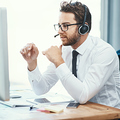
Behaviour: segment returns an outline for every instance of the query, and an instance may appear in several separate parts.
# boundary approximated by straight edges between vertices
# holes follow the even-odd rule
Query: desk
[[[4,108],[2,111],[0,108],[0,120],[100,120],[115,119],[120,118],[120,109],[118,109],[102,105],[90,102],[87,103],[83,105],[78,105],[80,106],[76,109],[69,109],[65,108],[63,112],[59,114],[51,113],[46,113],[35,111],[34,112],[30,111],[29,110],[26,106],[26,108]],[[19,109],[23,109],[25,110],[21,112]]]

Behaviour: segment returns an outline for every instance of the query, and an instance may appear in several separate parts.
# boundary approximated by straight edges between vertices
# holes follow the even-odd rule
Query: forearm
[[[81,103],[82,104],[86,103],[86,102],[98,92],[99,87],[95,87],[94,85],[92,86],[90,82],[89,84],[89,88],[87,83],[86,85],[86,82],[83,82],[74,76],[69,69],[65,64],[60,65],[57,69],[57,72],[56,70],[57,75],[61,81],[64,87],[67,91],[76,101]]]
[[[28,69],[28,78],[31,85],[34,91],[37,95],[41,95],[44,94],[49,91],[52,86],[54,86],[54,85],[58,80],[58,79],[55,73],[55,67],[52,63],[49,67],[48,65],[48,68],[42,75],[38,68],[37,66],[33,71],[30,72]]]
[[[48,92],[44,89],[46,89],[46,85],[47,85],[45,80],[43,80],[42,74],[40,72],[37,66],[33,71],[29,71],[28,69],[28,78],[32,88],[36,95],[41,95],[45,93],[46,92]]]

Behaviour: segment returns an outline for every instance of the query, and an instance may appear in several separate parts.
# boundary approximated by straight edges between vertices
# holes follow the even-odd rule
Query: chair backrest
[[[120,50],[117,50],[116,52],[119,58],[119,71],[120,69]]]
[[[120,50],[117,50],[116,52],[119,58],[120,58]]]

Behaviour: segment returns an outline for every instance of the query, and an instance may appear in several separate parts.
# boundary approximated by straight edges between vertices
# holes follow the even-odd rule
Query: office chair
[[[120,61],[120,50],[117,50],[116,52],[119,58]]]
[[[120,69],[120,50],[117,50],[116,52],[119,58],[119,71]]]

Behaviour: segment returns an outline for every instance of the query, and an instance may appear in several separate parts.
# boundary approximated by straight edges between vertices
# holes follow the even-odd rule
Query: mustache
[[[60,37],[68,37],[65,35],[60,35]]]

